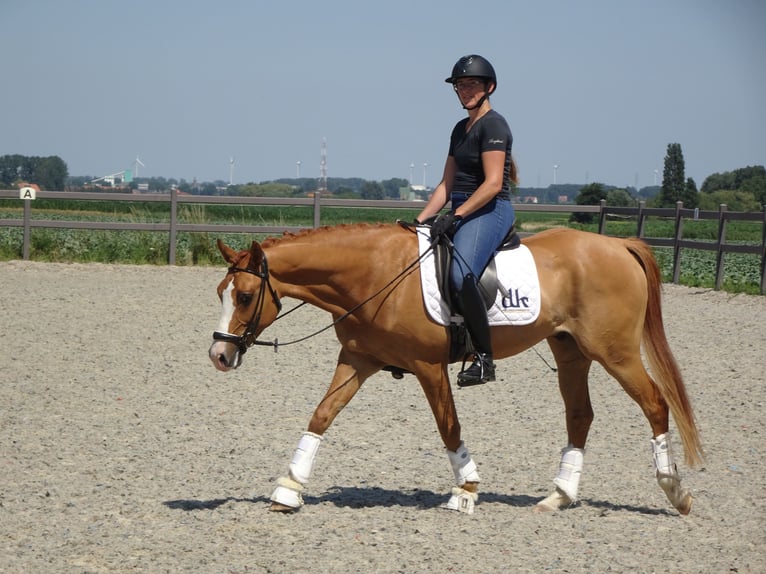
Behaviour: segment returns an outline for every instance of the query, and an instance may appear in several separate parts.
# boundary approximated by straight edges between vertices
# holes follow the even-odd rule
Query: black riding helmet
[[[475,77],[484,79],[487,83],[493,83],[495,87],[490,93],[494,92],[497,85],[497,80],[495,70],[488,60],[481,56],[473,54],[464,56],[457,61],[452,70],[450,77],[446,78],[445,82],[450,83],[454,85],[458,79],[468,77]]]
[[[457,93],[457,88],[456,83],[460,78],[473,77],[479,78],[484,80],[486,93],[475,106],[469,108],[463,105],[463,109],[472,110],[478,108],[495,90],[497,86],[496,72],[490,62],[481,56],[473,54],[462,57],[458,61],[453,67],[452,74],[444,81],[452,84]],[[487,89],[490,82],[494,86],[490,89]]]

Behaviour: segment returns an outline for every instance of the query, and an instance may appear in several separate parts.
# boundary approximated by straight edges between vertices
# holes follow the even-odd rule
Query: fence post
[[[761,257],[761,270],[760,291],[761,295],[766,295],[766,204],[763,207],[762,232]]]
[[[718,223],[717,248],[716,259],[715,290],[720,290],[722,286],[724,275],[724,254],[723,245],[725,245],[727,220],[725,216],[727,209],[727,204],[719,204]]]
[[[683,207],[683,201],[676,201],[676,217],[673,253],[673,283],[678,284],[680,280],[680,258],[681,254],[680,247],[680,241],[682,237],[683,221],[681,214],[681,211]]]
[[[168,263],[171,265],[175,265],[176,261],[177,217],[177,189],[172,186],[170,196],[171,202],[170,217],[169,242]]]
[[[25,197],[24,201],[23,214],[23,237],[22,254],[23,260],[28,260],[30,256],[31,230],[31,199]]]
[[[645,229],[645,215],[644,211],[646,203],[645,200],[641,200],[638,205],[637,232],[637,238],[643,238]]]
[[[320,227],[321,201],[320,203],[321,194],[320,190],[314,192],[313,217],[313,227],[316,228]]]
[[[606,218],[606,200],[602,198],[599,202],[600,209],[599,216],[599,223],[598,234],[605,234]]]

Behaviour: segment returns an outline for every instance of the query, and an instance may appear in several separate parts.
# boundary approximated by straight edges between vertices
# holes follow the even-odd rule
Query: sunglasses
[[[484,87],[486,82],[474,79],[469,80],[464,80],[456,81],[453,85],[456,91],[474,90],[480,87]]]

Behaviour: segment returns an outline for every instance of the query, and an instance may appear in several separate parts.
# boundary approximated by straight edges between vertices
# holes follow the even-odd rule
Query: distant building
[[[410,185],[408,186],[399,188],[399,195],[401,200],[412,201],[427,200],[430,190],[426,186],[420,185]]]

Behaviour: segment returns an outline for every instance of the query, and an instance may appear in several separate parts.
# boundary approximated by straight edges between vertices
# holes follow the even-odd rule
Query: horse
[[[279,344],[257,339],[280,315],[282,298],[292,298],[328,311],[341,348],[332,380],[301,435],[286,475],[279,478],[272,493],[270,511],[294,512],[303,505],[302,494],[310,478],[323,435],[369,377],[385,368],[398,376],[410,372],[417,378],[431,409],[456,480],[445,508],[471,514],[475,510],[480,479],[477,467],[461,437],[461,428],[449,379],[450,329],[428,318],[421,291],[418,240],[411,227],[391,223],[328,226],[269,238],[238,251],[218,240],[218,248],[229,267],[217,290],[223,308],[208,356],[220,372],[238,368],[249,346]],[[556,362],[559,392],[563,398],[568,442],[562,450],[552,493],[534,505],[535,512],[563,510],[577,502],[587,437],[594,416],[588,389],[588,374],[593,361],[599,362],[641,409],[649,423],[655,478],[674,508],[682,515],[690,513],[693,497],[683,486],[671,448],[668,417],[672,414],[683,445],[686,465],[693,467],[703,462],[704,454],[691,403],[665,333],[661,305],[661,272],[649,246],[639,238],[616,238],[564,227],[540,232],[522,240],[534,257],[540,284],[540,315],[525,326],[497,326],[490,328],[495,359],[510,357],[546,340]],[[643,347],[652,375],[646,370],[640,353]]]

